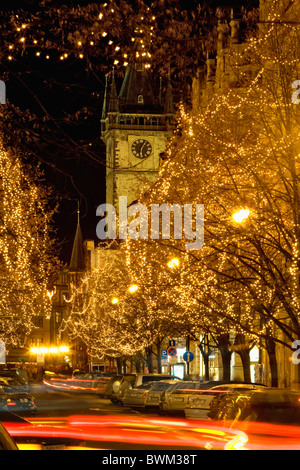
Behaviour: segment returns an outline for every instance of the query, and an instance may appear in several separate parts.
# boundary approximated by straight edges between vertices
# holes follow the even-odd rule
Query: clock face
[[[145,158],[149,157],[152,151],[152,147],[149,141],[145,140],[147,139],[139,138],[141,139],[137,139],[132,143],[131,148],[131,150],[134,156],[138,158]]]

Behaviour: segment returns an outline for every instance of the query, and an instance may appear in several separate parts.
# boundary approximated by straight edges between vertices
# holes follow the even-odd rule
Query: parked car
[[[191,381],[181,381],[173,386],[172,386],[165,391],[162,402],[161,408],[165,413],[176,414],[184,415],[184,410],[188,402],[190,396],[194,395],[198,396],[201,391],[212,387],[218,383],[214,381],[206,382],[193,380]]]
[[[119,403],[118,394],[122,379],[127,376],[134,377],[135,377],[135,374],[119,374],[112,377],[111,378],[108,382],[106,386],[106,397],[110,399],[112,403],[116,404]]]
[[[108,396],[108,391],[107,387],[111,380],[115,378],[115,375],[108,375],[108,374],[100,377],[98,381],[96,393],[99,398],[107,398]]]
[[[218,411],[219,406],[222,401],[223,397],[230,393],[237,391],[242,391],[253,390],[257,389],[266,388],[266,386],[258,384],[234,383],[224,384],[215,386],[207,390],[203,390],[202,392],[197,395],[193,395],[189,396],[187,405],[184,411],[185,415],[187,419],[214,419]]]
[[[167,390],[171,390],[177,383],[178,385],[178,380],[160,380],[162,381],[155,382],[151,387],[146,397],[145,404],[145,410],[154,409],[161,409],[164,395]]]
[[[36,414],[37,408],[35,404],[34,397],[29,393],[28,393],[26,387],[24,390],[24,384],[19,382],[20,381],[13,377],[0,377],[0,410],[7,411],[12,411],[16,413],[27,414],[32,416]]]
[[[87,372],[82,374],[78,374],[72,377],[69,381],[69,388],[73,390],[84,391],[98,393],[98,385],[102,383],[105,378],[107,376],[100,372]]]
[[[128,406],[132,408],[138,408],[145,407],[145,401],[148,395],[150,390],[156,382],[147,382],[143,384],[131,389],[126,390],[123,399],[122,397],[122,402],[124,406]]]
[[[165,379],[175,379],[180,380],[180,379],[169,374],[133,374],[129,376],[124,376],[121,381],[119,389],[117,393],[117,398],[120,404],[121,403],[126,391],[127,390],[138,387],[140,385],[153,381],[159,381]]]
[[[268,388],[242,392],[238,391],[223,398],[221,405],[216,415],[216,419],[220,420],[259,421],[259,422],[298,425],[300,424],[300,396],[299,391],[291,391],[287,389],[280,389]]]
[[[12,377],[16,378],[25,385],[28,391],[28,374],[26,370],[25,369],[15,368],[7,368],[2,366],[1,368],[0,366],[0,376],[5,377]]]

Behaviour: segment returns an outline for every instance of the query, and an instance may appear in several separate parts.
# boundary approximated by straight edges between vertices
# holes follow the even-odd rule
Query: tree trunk
[[[222,380],[226,382],[229,382],[231,377],[231,351],[227,351],[227,350],[222,348],[222,350],[220,350],[222,359],[223,371],[223,375]]]
[[[210,354],[214,351],[210,348],[208,335],[204,335],[203,341],[198,344],[198,346],[200,351],[203,358],[204,364],[204,379],[205,381],[209,381],[209,358]]]
[[[217,337],[217,342],[218,348],[220,351],[222,359],[223,371],[223,375],[222,380],[226,382],[230,381],[231,371],[231,367],[230,367],[232,351],[229,349],[230,345],[230,341],[229,334],[225,334]]]
[[[122,373],[122,368],[121,359],[119,358],[117,358],[117,373],[120,374]]]
[[[235,340],[234,344],[237,348],[236,352],[240,357],[242,362],[244,378],[244,382],[249,383],[251,383],[251,378],[250,357],[250,351],[253,345],[254,344],[250,345],[246,341],[245,335],[241,334],[237,334]]]
[[[238,353],[240,355],[243,367],[244,378],[244,382],[249,383],[251,383],[251,377],[250,358],[250,352],[248,349]]]
[[[271,373],[271,387],[278,387],[278,370],[276,354],[276,344],[272,338],[267,338],[266,341],[266,347],[268,354]]]
[[[146,348],[146,361],[149,373],[153,373],[153,365],[152,356],[152,352],[151,348]]]

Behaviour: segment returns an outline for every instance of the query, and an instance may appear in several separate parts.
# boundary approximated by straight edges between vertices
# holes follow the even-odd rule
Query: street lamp
[[[245,220],[247,219],[250,214],[250,211],[247,207],[246,209],[242,209],[236,212],[232,215],[233,220],[237,223],[241,223]]]
[[[112,299],[112,304],[117,304],[119,301],[119,299],[115,297]]]
[[[134,284],[130,286],[128,290],[129,290],[130,293],[135,293],[138,289],[139,287],[135,284]]]
[[[170,268],[174,268],[179,267],[179,263],[180,264],[178,259],[176,258],[174,258],[168,262],[168,267]]]

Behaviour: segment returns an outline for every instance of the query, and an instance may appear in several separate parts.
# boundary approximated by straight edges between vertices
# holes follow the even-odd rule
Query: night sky
[[[100,138],[100,124],[104,87],[104,77],[99,74],[97,78],[88,73],[78,60],[67,64],[41,62],[33,59],[25,64],[17,61],[13,64],[9,79],[7,83],[7,99],[24,110],[28,108],[37,114],[43,114],[40,103],[45,107],[51,116],[59,121],[61,116],[65,113],[73,113],[85,105],[93,113],[87,117],[82,115],[75,126],[56,128],[54,123],[51,132],[52,138],[47,143],[47,135],[42,136],[44,140],[42,149],[37,145],[34,158],[42,162],[46,182],[55,187],[55,192],[60,198],[60,209],[54,221],[60,248],[60,257],[67,264],[70,260],[72,245],[77,223],[77,203],[80,203],[81,226],[84,238],[97,240],[95,231],[97,222],[96,213],[97,206],[105,202],[105,147]],[[39,8],[40,2],[33,0],[17,1],[13,0],[1,6],[1,10],[16,10],[20,8],[26,11],[33,12]],[[211,6],[221,5],[238,6],[242,4],[248,6],[256,6],[257,1],[249,1],[241,2],[229,1],[206,1]],[[57,2],[51,2],[56,5],[68,4],[68,6],[85,5],[92,2],[85,1],[69,2]],[[90,155],[80,151],[82,142],[89,145]],[[53,79],[53,87],[49,86],[49,76]],[[187,2],[182,2],[186,9]]]

